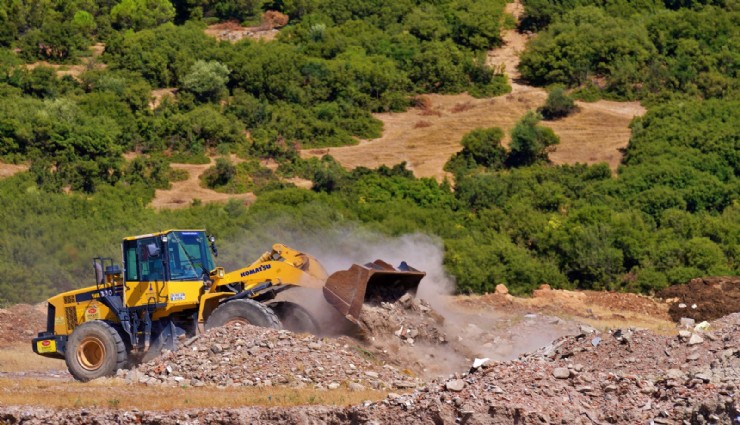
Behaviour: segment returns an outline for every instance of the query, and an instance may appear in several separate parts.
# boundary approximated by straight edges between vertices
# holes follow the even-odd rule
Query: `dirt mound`
[[[35,306],[26,304],[18,304],[5,309],[0,309],[0,344],[14,343],[18,343],[22,342],[30,344],[31,339],[37,335],[37,333],[46,329],[46,304],[40,304]]]
[[[410,395],[392,396],[367,408],[368,417],[393,419],[395,423],[416,423],[420,422],[484,424],[545,423],[654,423],[658,424],[691,423],[732,423],[740,413],[740,395],[737,390],[740,380],[740,314],[734,314],[712,324],[709,332],[683,333],[676,337],[664,337],[645,331],[622,331],[601,335],[586,327],[579,336],[562,338],[548,347],[514,361],[495,363],[466,375],[444,382],[437,382]]]
[[[678,336],[664,337],[647,331],[629,330],[602,334],[584,326],[579,335],[561,338],[540,350],[512,361],[487,363],[449,379],[432,382],[410,394],[391,394],[384,400],[351,407],[324,407],[205,409],[184,409],[168,412],[101,409],[54,409],[30,407],[3,407],[0,411],[0,422],[37,424],[44,423],[109,423],[132,422],[147,424],[204,423],[386,423],[405,424],[428,423],[451,424],[540,424],[559,423],[576,424],[637,423],[672,424],[737,423],[740,411],[740,315],[736,313],[713,322],[707,331],[681,332]],[[278,331],[270,331],[266,334],[278,336],[274,343],[293,338],[297,342],[301,337]],[[222,361],[234,367],[241,364],[236,357]],[[342,351],[323,352],[323,356],[337,355],[343,362]],[[250,368],[260,370],[260,364],[252,364]],[[251,329],[249,335],[258,335],[257,330]],[[245,341],[253,336],[242,335]]]
[[[131,383],[144,383],[150,385],[239,387],[261,387],[284,386],[297,388],[340,389],[358,391],[368,388],[381,389],[414,388],[420,383],[390,365],[384,364],[370,352],[349,338],[319,338],[311,335],[295,334],[285,330],[277,330],[237,324],[232,326],[213,329],[182,344],[181,348],[173,352],[168,352],[156,359],[129,371],[119,371],[119,376]]]
[[[681,318],[689,318],[699,321],[711,321],[732,313],[740,312],[740,277],[706,277],[693,279],[687,284],[671,286],[659,292],[657,296],[664,299],[670,303],[669,314],[674,321],[679,322]]]

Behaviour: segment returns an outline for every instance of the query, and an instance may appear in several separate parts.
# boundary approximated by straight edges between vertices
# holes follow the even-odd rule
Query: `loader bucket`
[[[362,266],[354,264],[347,270],[336,272],[329,276],[323,289],[325,299],[344,316],[355,323],[359,323],[359,316],[364,302],[394,302],[408,292],[414,293],[426,273],[410,267],[404,261],[397,269],[380,260]]]

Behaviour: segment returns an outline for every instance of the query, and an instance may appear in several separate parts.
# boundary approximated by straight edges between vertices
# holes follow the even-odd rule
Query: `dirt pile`
[[[679,322],[681,318],[691,318],[697,321],[711,321],[732,313],[740,312],[740,277],[707,277],[692,279],[689,283],[682,285],[674,285],[659,292],[657,296],[664,299],[670,303],[669,313],[674,321]]]
[[[0,309],[0,344],[17,343],[28,343],[30,347],[31,339],[36,336],[38,332],[46,330],[46,304],[40,304],[36,306],[25,304],[18,304],[5,309]]]
[[[583,325],[579,335],[560,338],[546,347],[512,361],[488,363],[449,379],[434,381],[410,394],[391,394],[384,400],[351,407],[318,407],[270,408],[250,407],[227,409],[186,409],[169,412],[131,411],[100,409],[70,409],[58,410],[34,407],[5,407],[0,410],[0,422],[37,424],[44,423],[110,423],[133,422],[147,424],[246,423],[378,424],[385,423],[406,424],[427,423],[450,424],[660,424],[740,424],[740,314],[735,313],[712,323],[704,330],[683,330],[672,338],[645,331],[627,329],[603,334]],[[237,345],[235,338],[258,340],[275,344],[271,354],[282,356],[277,343],[293,338],[294,347],[301,347],[302,340],[327,343],[323,340],[270,330],[264,335],[245,327],[243,335],[230,328],[221,331],[233,336],[229,344]],[[226,335],[210,332],[206,338],[190,346],[208,348]],[[334,351],[320,351],[325,357],[336,352],[337,364],[344,362],[343,347],[334,346]],[[241,364],[234,356],[228,362],[231,366]],[[302,358],[313,359],[313,354],[304,352]],[[232,352],[222,346],[221,356]]]
[[[351,339],[344,337],[336,339],[322,338],[304,334],[295,334],[285,330],[277,330],[237,324],[232,326],[213,329],[200,336],[184,342],[178,350],[166,353],[154,360],[129,371],[120,370],[118,376],[132,383],[143,383],[149,385],[238,387],[236,386],[259,387],[286,386],[295,388],[340,389],[359,391],[367,388],[382,389],[415,388],[420,382],[378,359]]]
[[[410,395],[391,396],[385,401],[368,406],[367,413],[370,417],[393,418],[396,423],[434,422],[439,423],[493,424],[564,423],[574,424],[631,423],[677,424],[686,423],[734,423],[740,419],[740,314],[734,314],[714,322],[708,331],[684,331],[676,337],[663,337],[644,331],[620,331],[601,335],[585,326],[581,335],[562,338],[547,347],[514,361],[495,363],[457,379],[435,383]]]

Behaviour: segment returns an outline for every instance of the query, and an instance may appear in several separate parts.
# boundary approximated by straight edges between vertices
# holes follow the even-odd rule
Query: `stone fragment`
[[[691,346],[697,345],[703,343],[704,341],[704,339],[700,336],[697,334],[693,334],[690,338],[688,342],[688,345]]]
[[[365,389],[365,387],[359,383],[351,382],[348,386],[349,390],[353,392],[364,391]]]
[[[445,384],[445,388],[449,391],[459,392],[463,390],[464,389],[466,385],[464,381],[460,379],[454,379],[449,381]]]
[[[570,369],[563,367],[560,367],[553,369],[552,374],[555,378],[560,379],[567,379],[571,376],[571,372]]]
[[[497,284],[495,288],[495,293],[498,294],[502,294],[504,295],[509,293],[509,291],[505,284]]]

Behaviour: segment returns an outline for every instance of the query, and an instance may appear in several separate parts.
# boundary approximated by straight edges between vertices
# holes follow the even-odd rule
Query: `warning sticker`
[[[40,353],[53,353],[57,351],[56,346],[56,341],[54,340],[45,340],[41,341],[37,341],[37,352]]]

